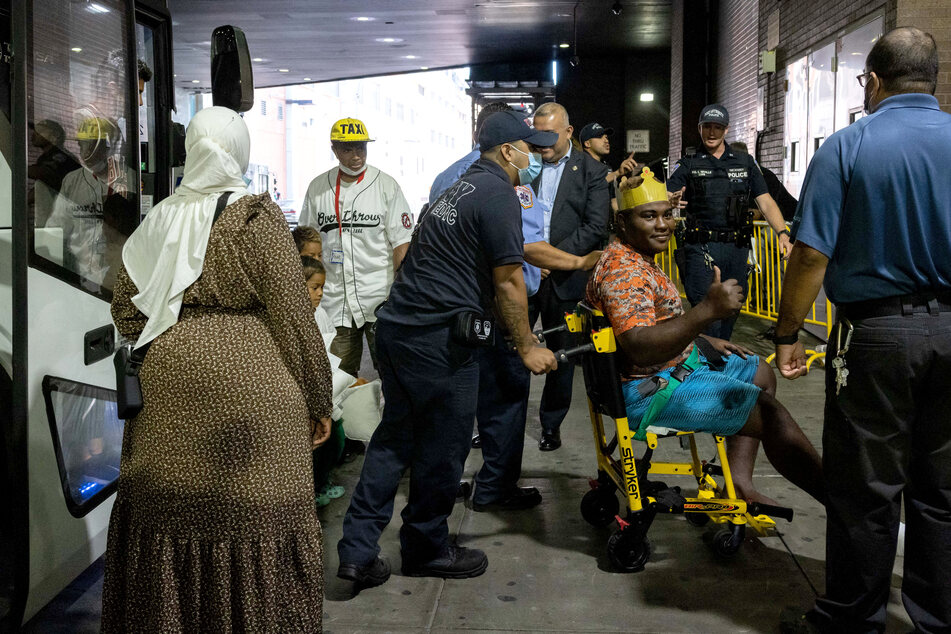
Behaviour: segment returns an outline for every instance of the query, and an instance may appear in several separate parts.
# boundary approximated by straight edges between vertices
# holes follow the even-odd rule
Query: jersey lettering
[[[454,225],[457,217],[457,205],[460,199],[476,190],[472,184],[461,180],[454,185],[442,196],[437,201],[435,205],[430,211],[430,215],[445,221],[450,225]]]

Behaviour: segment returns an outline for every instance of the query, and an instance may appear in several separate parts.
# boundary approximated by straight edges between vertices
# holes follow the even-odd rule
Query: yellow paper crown
[[[645,166],[640,175],[644,180],[639,186],[629,189],[619,189],[617,196],[618,210],[621,211],[633,208],[640,205],[653,202],[667,202],[668,198],[666,186],[655,178],[653,173],[649,168]]]

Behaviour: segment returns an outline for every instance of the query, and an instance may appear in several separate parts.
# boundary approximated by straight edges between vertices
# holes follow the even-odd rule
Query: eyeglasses
[[[870,78],[871,74],[870,72],[866,72],[856,76],[856,78],[860,86],[860,87],[864,88],[867,84]]]

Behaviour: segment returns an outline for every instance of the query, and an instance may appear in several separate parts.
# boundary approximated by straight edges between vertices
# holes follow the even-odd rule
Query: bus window
[[[67,507],[72,515],[82,517],[114,491],[119,469],[124,422],[118,418],[115,391],[54,377],[46,376],[43,382],[43,391]]]
[[[33,225],[33,254],[31,264],[107,300],[111,298],[111,290],[120,264],[122,244],[138,223],[140,184],[137,169],[139,132],[133,128],[134,112],[138,107],[130,75],[137,72],[137,61],[125,52],[135,50],[129,36],[126,3],[116,0],[66,4],[53,0],[35,0],[32,13],[47,16],[35,23],[28,69],[31,96],[27,115],[31,132],[28,171],[29,203]]]

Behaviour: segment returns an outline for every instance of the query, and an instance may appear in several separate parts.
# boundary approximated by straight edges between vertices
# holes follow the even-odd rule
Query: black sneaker
[[[361,587],[368,588],[381,585],[387,581],[391,573],[390,565],[384,557],[378,556],[371,562],[364,565],[345,563],[341,563],[338,568],[337,575],[340,578],[352,581]]]
[[[484,552],[478,549],[462,547],[451,545],[447,553],[443,556],[422,564],[413,564],[404,560],[402,564],[402,572],[405,576],[418,577],[434,577],[450,579],[461,579],[475,577],[484,573],[487,568],[488,560]]]
[[[534,487],[516,487],[513,492],[506,496],[489,503],[478,503],[473,500],[472,509],[479,512],[490,511],[523,510],[532,508],[541,503],[542,497],[539,491]]]

